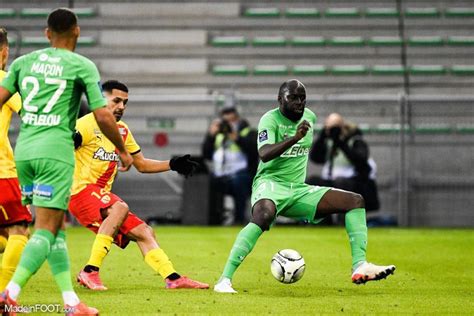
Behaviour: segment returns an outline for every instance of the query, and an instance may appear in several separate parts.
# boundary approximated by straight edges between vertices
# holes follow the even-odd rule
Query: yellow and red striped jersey
[[[82,139],[80,145],[75,152],[75,165],[74,180],[72,190],[72,194],[77,194],[89,184],[96,184],[105,190],[110,191],[117,171],[119,156],[113,143],[103,135],[92,112],[77,120],[76,127],[76,131],[81,135]],[[123,138],[127,151],[132,155],[141,151],[128,127],[123,121],[117,122],[119,131]]]
[[[3,106],[0,112],[0,178],[16,178],[17,176],[12,147],[8,138],[8,132],[11,120],[12,114],[14,112],[18,113],[21,108],[21,97],[16,92]],[[0,82],[5,78],[6,72],[0,69]]]

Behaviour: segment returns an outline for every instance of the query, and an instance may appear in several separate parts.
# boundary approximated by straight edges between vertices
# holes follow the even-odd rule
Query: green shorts
[[[259,200],[266,199],[273,201],[276,206],[277,212],[276,216],[282,216],[315,224],[319,223],[323,219],[315,219],[316,212],[319,202],[325,193],[332,188],[326,187],[322,187],[310,185],[303,183],[285,183],[273,181],[269,179],[260,179],[254,182],[252,189],[252,194],[251,198],[252,208]]]
[[[71,193],[71,188],[73,180],[74,166],[61,161],[44,158],[39,159],[33,159],[29,161],[16,161],[18,177],[20,183],[22,196],[22,204],[26,205],[31,204],[35,206],[58,209],[67,211]]]

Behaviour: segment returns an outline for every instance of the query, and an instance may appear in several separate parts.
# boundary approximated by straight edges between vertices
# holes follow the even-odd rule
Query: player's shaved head
[[[125,92],[129,93],[128,87],[123,83],[117,80],[108,80],[102,84],[102,89],[103,91],[111,93],[113,89],[116,89]]]
[[[303,83],[296,79],[292,79],[283,83],[280,87],[279,92],[279,96],[281,96],[287,92],[291,90],[291,91],[295,91],[298,89],[302,90],[301,89],[305,91],[305,87]]]
[[[58,34],[62,34],[67,33],[73,30],[73,28],[77,26],[77,22],[78,20],[76,14],[68,8],[57,8],[50,13],[47,19],[47,24],[49,29],[53,32]]]
[[[303,116],[306,103],[306,90],[304,85],[299,80],[295,79],[291,79],[283,83],[280,87],[278,96],[278,100],[280,104],[280,110],[283,115],[292,121],[296,122],[300,120]]]
[[[341,115],[337,113],[331,113],[327,118],[325,122],[325,126],[328,128],[335,127],[341,127],[344,125],[344,121]]]

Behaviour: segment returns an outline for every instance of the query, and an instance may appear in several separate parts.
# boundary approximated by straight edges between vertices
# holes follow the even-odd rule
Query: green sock
[[[345,225],[349,238],[351,248],[352,260],[352,267],[355,268],[360,261],[366,261],[367,236],[366,213],[364,208],[358,208],[350,211],[346,213],[345,218]]]
[[[22,254],[19,264],[11,280],[22,288],[27,283],[30,277],[38,271],[48,256],[52,244],[54,243],[55,237],[50,231],[43,229],[37,229],[35,232],[27,243]]]
[[[48,257],[48,262],[51,270],[56,282],[60,288],[61,292],[73,291],[72,280],[71,282],[70,266],[68,254],[67,245],[65,240],[66,236],[64,230],[60,230],[57,235],[55,242],[51,247],[51,251]]]
[[[242,229],[238,235],[236,239],[232,248],[224,269],[222,276],[231,279],[239,266],[254,247],[258,239],[263,232],[259,226],[253,223],[250,223]]]

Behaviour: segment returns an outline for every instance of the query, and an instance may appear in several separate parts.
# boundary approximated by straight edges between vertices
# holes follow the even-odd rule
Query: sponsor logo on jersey
[[[112,152],[108,152],[102,147],[100,147],[95,153],[94,151],[93,159],[97,159],[103,161],[119,161],[119,157],[118,154],[113,151]]]
[[[284,153],[280,156],[285,158],[296,157],[305,156],[309,154],[309,148],[301,146],[302,145],[296,144],[295,144]]]
[[[33,194],[33,185],[25,185],[21,186],[21,192],[23,197],[27,198],[31,198]]]
[[[267,130],[262,130],[259,134],[258,136],[259,140],[259,142],[262,142],[268,140],[268,134]]]
[[[286,125],[280,124],[277,126],[281,129],[293,129],[297,127],[294,125]]]
[[[49,57],[48,60],[48,62],[53,63],[59,63],[61,61],[61,57]]]
[[[54,189],[52,186],[48,185],[39,184],[35,184],[33,188],[33,195],[44,198],[51,199],[53,195],[53,191]]]

